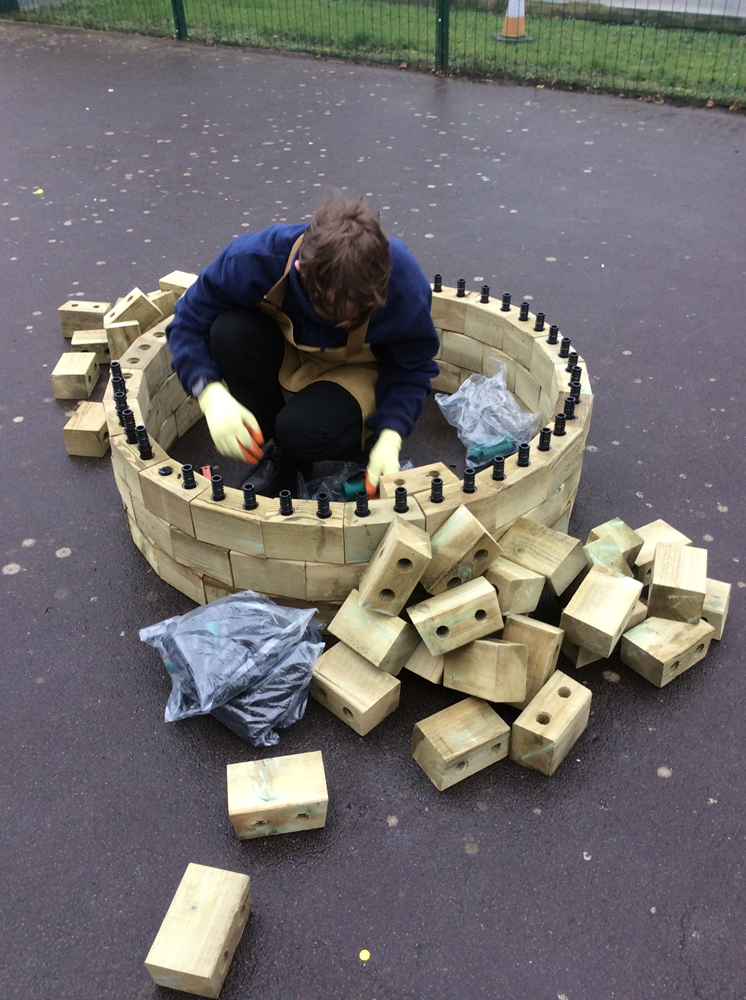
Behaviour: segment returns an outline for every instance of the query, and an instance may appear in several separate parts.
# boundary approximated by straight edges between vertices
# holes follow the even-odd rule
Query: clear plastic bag
[[[467,462],[477,465],[487,462],[497,455],[507,455],[517,450],[517,443],[528,441],[537,433],[541,414],[525,412],[507,387],[505,366],[501,363],[497,373],[491,377],[479,374],[470,375],[452,395],[437,393],[435,398],[446,420],[457,429],[459,438],[467,450]]]
[[[170,722],[202,714],[212,714],[253,746],[273,746],[279,741],[276,728],[285,728],[302,717],[305,711],[313,666],[324,647],[320,634],[312,623],[315,609],[286,608],[257,593],[244,591],[140,630],[140,639],[160,651],[173,685],[165,711],[165,721]]]

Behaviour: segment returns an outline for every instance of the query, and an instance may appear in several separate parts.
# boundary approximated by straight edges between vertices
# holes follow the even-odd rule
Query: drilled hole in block
[[[413,567],[412,559],[406,558],[402,558],[397,561],[397,569],[403,572],[409,572]]]
[[[127,359],[125,363],[128,364],[135,364],[139,363],[140,359],[137,357],[134,357]]]
[[[124,371],[123,376],[125,380],[131,379],[132,375],[133,374],[129,372],[125,372]]]
[[[430,470],[426,473],[427,477],[431,478],[435,478],[440,476],[440,470],[436,469],[432,469],[434,470]]]
[[[157,333],[152,334],[153,337],[160,339],[164,339],[166,335],[164,334],[166,333],[159,332]]]
[[[308,813],[303,812],[296,814],[296,818],[302,820],[309,819],[310,817]]]
[[[405,480],[400,478],[400,479],[395,480],[394,482],[396,486],[400,486],[404,485],[405,481]]]
[[[140,347],[141,350],[146,351],[150,350],[150,345],[143,343]]]
[[[482,609],[478,609],[475,614],[475,619],[480,622],[485,621],[487,617],[487,612]]]
[[[551,721],[551,717],[548,713],[544,712],[540,712],[536,717],[536,722],[542,725],[548,725]]]
[[[501,749],[502,745],[501,743],[497,743],[491,748],[492,752],[499,752]]]
[[[225,951],[223,955],[223,960],[227,960],[229,957],[229,952],[227,951]]]
[[[700,643],[697,647],[695,651],[696,655],[702,652],[705,648],[705,644],[704,643]]]
[[[671,665],[670,669],[673,670],[677,670],[680,666],[681,665],[679,660],[675,660]]]
[[[266,821],[262,820],[256,820],[253,825],[256,829],[256,827],[261,827],[265,825],[266,825]]]
[[[461,585],[461,579],[458,577],[454,577],[447,582],[447,589],[451,590]]]
[[[449,633],[449,628],[444,625],[436,627],[435,632],[436,636],[440,638],[445,638]]]
[[[380,591],[379,596],[381,600],[388,601],[395,597],[394,591],[388,588],[385,588]]]
[[[461,771],[463,771],[468,765],[468,761],[460,761],[456,766],[456,770]]]
[[[246,911],[245,910],[246,907],[245,904],[242,904],[240,908],[240,912]]]
[[[327,699],[327,693],[323,687],[317,686],[315,690],[315,694],[325,700]]]
[[[342,710],[344,715],[349,718],[353,718],[353,714],[351,710],[345,706],[344,706]]]
[[[71,303],[70,307],[73,308],[77,308],[79,305],[79,303],[75,302],[73,303]]]
[[[558,695],[563,698],[567,698],[571,696],[571,692],[569,688],[563,686],[558,689]]]
[[[479,561],[484,559],[488,557],[489,553],[487,549],[480,549],[475,552],[474,557],[474,561]]]

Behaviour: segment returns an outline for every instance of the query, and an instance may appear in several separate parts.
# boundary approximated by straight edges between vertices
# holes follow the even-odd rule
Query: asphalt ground
[[[744,271],[746,119],[739,115],[525,87],[489,84],[138,37],[0,23],[0,227],[2,522],[2,692],[0,994],[6,1000],[137,1000],[175,995],[152,985],[142,963],[188,861],[251,874],[253,911],[222,991],[225,1000],[451,1000],[504,997],[513,1000],[741,1000],[744,995],[744,586]],[[70,297],[113,300],[136,285],[148,291],[171,269],[199,270],[238,232],[309,216],[330,182],[370,197],[389,234],[403,237],[428,272],[528,298],[573,339],[592,375],[597,399],[571,532],[584,540],[590,527],[618,514],[634,527],[662,517],[709,551],[709,575],[735,585],[726,633],[703,662],[660,691],[613,658],[577,674],[594,693],[589,727],[553,779],[505,761],[439,794],[409,755],[413,724],[460,697],[407,675],[399,709],[363,740],[314,702],[272,754],[322,749],[331,793],[326,829],[242,843],[235,838],[226,813],[225,764],[262,756],[210,718],[163,724],[169,682],[156,652],[138,642],[139,628],[190,609],[192,603],[157,578],[130,541],[108,460],[68,458],[60,433],[72,404],[52,400],[50,373],[64,348],[55,309]],[[430,410],[402,457],[459,463],[464,456],[436,410]],[[192,449],[196,462],[211,460],[196,436]]]

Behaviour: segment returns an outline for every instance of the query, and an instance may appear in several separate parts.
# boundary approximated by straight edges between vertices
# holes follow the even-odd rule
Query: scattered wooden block
[[[705,657],[715,632],[714,627],[704,620],[694,624],[650,617],[622,636],[620,655],[621,660],[660,689]]]
[[[571,640],[565,635],[562,642],[561,651],[575,669],[579,669],[592,663],[597,662],[604,657],[597,653],[583,648]]]
[[[588,573],[570,602],[562,613],[560,625],[570,641],[602,657],[610,656],[626,625],[640,596],[642,584],[623,575],[613,574],[602,568],[593,567]]]
[[[104,327],[127,320],[138,320],[143,333],[164,318],[161,312],[138,287],[134,287],[129,294],[115,304],[106,314],[104,318]]]
[[[420,641],[412,654],[405,664],[406,669],[435,684],[442,684],[444,669],[444,654],[439,654],[433,657],[424,642]]]
[[[613,574],[623,575],[633,579],[634,575],[624,554],[617,545],[613,535],[606,535],[586,544],[584,548],[588,561],[588,569],[595,565],[606,569]]]
[[[293,500],[292,504],[294,513],[287,515],[279,514],[279,501],[275,500],[271,507],[262,518],[261,527],[265,556],[269,558],[300,559],[318,562],[345,564],[344,535],[344,504],[336,503],[330,504],[330,517],[321,520],[317,515],[318,504],[313,500]]]
[[[141,336],[142,332],[140,324],[137,320],[127,320],[119,322],[111,323],[105,330],[109,351],[110,360],[119,360]]]
[[[375,667],[359,654],[345,644],[341,642],[322,654],[314,667],[310,691],[312,697],[363,737],[398,707],[401,686],[400,681],[389,673]]]
[[[712,638],[716,640],[721,639],[728,612],[731,589],[731,584],[714,580],[708,578],[706,582],[706,593],[703,607],[702,616],[715,630]]]
[[[701,618],[705,598],[707,577],[707,550],[674,542],[658,542],[655,551],[648,601],[648,616],[696,624]]]
[[[174,311],[175,303],[179,297],[174,289],[167,289],[165,290],[160,290],[147,293],[147,296],[150,300],[160,311],[164,318],[172,317]]]
[[[691,540],[660,518],[635,530],[637,535],[643,538],[643,544],[634,562],[635,577],[642,582],[646,587],[650,582],[656,545],[659,541],[670,542],[678,542],[685,545],[691,544]]]
[[[497,542],[467,508],[462,506],[436,531],[431,540],[432,560],[427,564],[421,577],[421,583],[430,594],[437,594],[482,575],[497,556],[498,548]]]
[[[407,609],[407,613],[431,654],[435,656],[449,651],[502,628],[503,621],[494,587],[481,577],[452,590],[438,595]]]
[[[349,595],[328,627],[328,631],[364,657],[373,665],[394,675],[398,675],[420,641],[416,629],[401,619],[360,606],[358,590],[353,590]]]
[[[92,329],[90,330],[76,330],[72,335],[70,346],[71,351],[76,352],[94,353],[98,364],[108,364],[110,360],[110,350],[106,330]]]
[[[512,614],[506,617],[502,640],[525,645],[528,649],[526,697],[512,704],[516,707],[523,709],[545,684],[548,679],[555,671],[564,634],[564,630],[525,616]]]
[[[197,279],[199,275],[179,270],[176,270],[159,279],[159,287],[163,290],[174,290],[180,297]]]
[[[521,517],[499,540],[500,555],[546,577],[548,587],[556,595],[560,595],[587,566],[587,557],[579,540],[571,538],[552,529]]]
[[[414,728],[411,749],[411,754],[440,792],[508,756],[511,729],[490,706],[478,698],[468,698],[417,723]]]
[[[109,449],[109,435],[105,411],[103,403],[86,401],[81,403],[77,410],[64,426],[63,433],[66,451],[70,455],[90,457],[103,457]]]
[[[379,490],[381,498],[394,499],[396,487],[403,486],[407,489],[409,496],[425,491],[429,492],[433,478],[441,478],[444,483],[459,482],[458,477],[443,463],[434,463],[426,466],[422,466],[382,476],[380,481]]]
[[[640,600],[638,600],[635,605],[631,614],[625,626],[624,632],[635,627],[648,617],[648,610],[646,604]]]
[[[515,702],[523,700],[526,695],[528,651],[526,645],[498,640],[477,640],[444,655],[443,685],[490,702]]]
[[[71,338],[75,331],[97,329],[103,327],[103,318],[110,308],[111,302],[94,302],[74,300],[70,300],[58,308],[58,314],[62,332],[64,337]]]
[[[227,765],[227,789],[229,818],[238,838],[243,840],[325,827],[328,804],[328,793],[321,751],[314,751]]]
[[[218,997],[250,912],[250,879],[247,875],[190,863],[181,881],[144,963],[153,981],[159,985],[210,998]]]
[[[385,535],[360,579],[359,598],[361,605],[389,615],[398,615],[420,578],[431,557],[430,539],[424,530],[405,520],[398,514],[394,514]]]
[[[485,573],[485,577],[495,588],[503,615],[516,614],[528,614],[536,609],[545,583],[545,577],[502,556],[498,556],[491,564]]]
[[[593,542],[605,537],[611,537],[617,547],[622,553],[628,565],[632,568],[644,543],[644,538],[628,526],[622,519],[617,517],[609,520],[591,529],[587,539],[586,544]]]
[[[94,388],[99,375],[99,366],[94,352],[69,352],[63,354],[54,369],[51,376],[53,393],[54,397],[60,399],[88,399]]]
[[[548,776],[554,774],[559,765],[587,727],[592,696],[590,690],[560,671],[556,671],[515,721],[512,728],[510,754],[511,759],[522,765],[536,770]]]
[[[394,516],[394,500],[390,498],[369,500],[369,514],[365,517],[358,517],[355,512],[355,503],[345,504],[344,519],[344,531],[345,559],[346,563],[369,562],[387,531]],[[407,513],[397,515],[419,528],[425,528],[424,517],[415,497],[408,497],[409,509]]]

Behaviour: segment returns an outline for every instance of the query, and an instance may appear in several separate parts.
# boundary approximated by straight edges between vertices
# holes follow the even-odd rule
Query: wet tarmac
[[[746,117],[545,89],[477,82],[143,38],[0,22],[0,228],[3,667],[0,782],[2,882],[0,994],[5,1000],[140,1000],[178,995],[152,985],[142,963],[188,861],[251,874],[252,914],[223,988],[224,1000],[493,1000],[740,1000],[744,997],[744,609],[744,294]],[[49,374],[65,348],[55,310],[69,298],[113,300],[136,285],[148,292],[171,269],[199,270],[239,232],[308,217],[329,183],[369,196],[388,233],[405,239],[427,273],[527,299],[572,338],[592,373],[596,400],[581,488],[570,531],[584,540],[591,527],[618,514],[634,527],[662,517],[709,551],[708,576],[733,583],[731,619],[704,661],[660,691],[613,658],[577,674],[594,693],[589,727],[553,779],[504,761],[439,794],[409,754],[412,725],[460,696],[406,675],[399,710],[363,739],[314,702],[273,753],[323,750],[331,799],[326,829],[250,842],[236,840],[226,813],[225,764],[262,756],[210,718],[163,724],[169,681],[156,653],[138,641],[138,628],[190,609],[192,603],[156,577],[130,541],[108,461],[66,457],[61,430],[72,404],[53,400]],[[402,456],[418,462],[441,457],[459,467],[464,453],[432,407]],[[198,434],[190,445],[197,465],[214,458]]]

